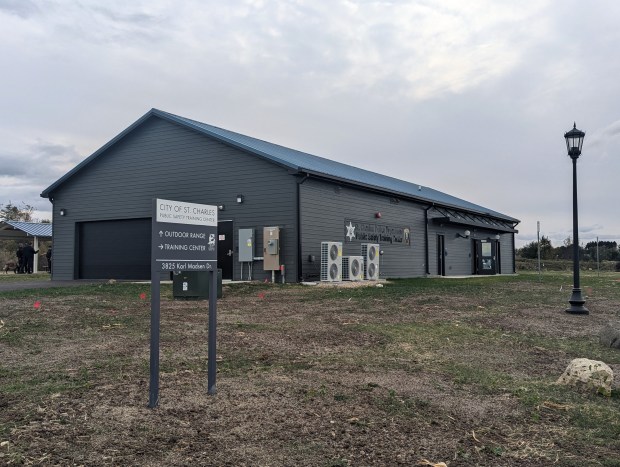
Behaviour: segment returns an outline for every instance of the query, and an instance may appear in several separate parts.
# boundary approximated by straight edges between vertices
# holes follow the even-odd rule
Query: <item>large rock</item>
[[[609,366],[603,362],[591,360],[584,358],[579,358],[571,361],[567,368],[557,381],[558,384],[581,387],[591,388],[606,396],[610,396],[613,379],[613,372]]]
[[[610,322],[602,328],[599,334],[600,343],[606,347],[620,349],[620,322]]]

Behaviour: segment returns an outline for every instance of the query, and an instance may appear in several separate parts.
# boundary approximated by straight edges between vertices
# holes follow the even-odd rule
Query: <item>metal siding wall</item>
[[[431,222],[429,216],[428,229],[428,241],[429,275],[438,275],[438,270],[437,237],[437,231],[434,226]]]
[[[437,235],[442,234],[445,240],[445,276],[472,275],[472,243],[471,239],[458,237],[456,233],[462,233],[466,228],[460,228],[455,226],[441,225],[432,222],[432,216],[429,211],[429,253],[430,275],[438,275],[437,259],[438,261],[437,242]],[[471,237],[474,238],[474,233]]]
[[[57,280],[69,280],[74,279],[75,223],[65,220],[65,218],[60,216],[59,212],[61,208],[70,205],[64,201],[67,199],[61,195],[55,198],[53,206],[53,264],[52,279]]]
[[[447,249],[449,253],[446,257],[446,263],[447,275],[457,275],[459,276],[472,274],[472,256],[473,252],[472,239],[457,237],[458,229],[451,228],[445,238],[446,249]]]
[[[295,281],[297,273],[297,255],[296,178],[287,173],[285,169],[195,132],[158,118],[153,117],[65,183],[54,194],[54,279],[74,279],[75,223],[84,221],[152,217],[152,198],[160,198],[215,205],[224,204],[226,210],[218,212],[220,220],[233,220],[235,249],[239,227],[253,227],[256,232],[255,256],[262,256],[262,227],[267,226],[279,226],[284,229],[281,254],[286,266],[286,281]],[[262,271],[262,261],[254,262],[253,278],[271,277],[271,273]],[[240,265],[234,252],[234,279],[240,278]],[[236,205],[236,194],[244,194],[244,204]],[[68,215],[62,218],[58,212],[62,208],[67,209]]]
[[[345,242],[344,233],[344,219],[351,219],[364,222],[407,227],[411,228],[411,246],[381,244],[381,249],[386,253],[381,257],[380,272],[382,278],[393,277],[416,277],[425,275],[424,252],[424,206],[402,200],[397,204],[390,203],[390,196],[377,194],[342,186],[338,191],[338,185],[310,178],[300,185],[301,247],[301,258],[304,278],[318,279],[320,271],[320,245],[322,241],[343,241],[343,255],[361,255],[361,242]],[[311,263],[307,260],[309,255],[316,256],[316,262]],[[377,220],[374,216],[376,212],[382,212],[382,218]]]
[[[501,233],[500,244],[501,266],[501,274],[512,274],[515,272],[514,265],[514,233]]]

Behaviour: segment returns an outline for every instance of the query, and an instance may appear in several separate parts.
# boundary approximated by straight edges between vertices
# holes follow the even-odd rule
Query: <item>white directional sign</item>
[[[216,338],[217,282],[217,241],[218,211],[216,206],[189,203],[160,199],[154,199],[152,223],[151,293],[150,379],[149,388],[149,408],[158,406],[159,394],[159,349],[160,327],[160,272],[165,271],[209,271],[210,279],[209,311],[208,366],[208,394],[216,394]]]
[[[217,227],[218,222],[217,215],[218,211],[216,206],[157,199],[156,212],[156,218],[157,222],[199,225]]]
[[[155,209],[152,226],[152,259],[158,271],[207,271],[212,270],[216,267],[217,259],[217,206],[181,202],[161,199],[157,199],[155,203]]]

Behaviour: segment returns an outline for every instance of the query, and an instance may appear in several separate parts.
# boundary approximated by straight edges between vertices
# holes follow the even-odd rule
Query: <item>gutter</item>
[[[516,226],[521,222],[519,221],[518,221],[514,223],[513,228],[515,231],[512,235],[512,242],[513,240],[512,247],[513,267],[513,274],[516,274],[516,243],[515,234],[519,232],[516,230]]]

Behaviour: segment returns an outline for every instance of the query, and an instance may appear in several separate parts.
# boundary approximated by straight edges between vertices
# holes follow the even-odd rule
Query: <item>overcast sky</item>
[[[51,218],[51,204],[38,194],[149,110],[155,108],[352,165],[428,186],[520,219],[518,245],[536,239],[536,220],[555,246],[572,234],[572,167],[562,135],[574,125],[586,132],[583,153],[578,162],[580,242],[596,238],[620,241],[620,206],[617,186],[620,170],[620,7],[618,0],[584,2],[543,0],[511,2],[469,0],[379,1],[307,0],[276,1],[246,0],[146,1],[0,0],[0,203],[32,204],[39,218]]]

